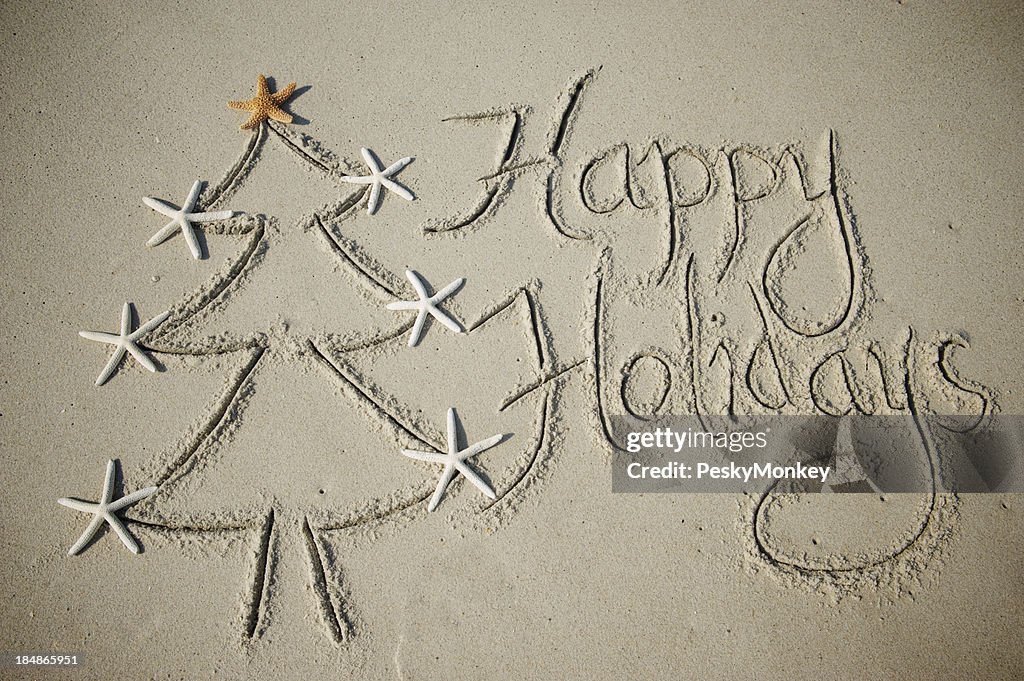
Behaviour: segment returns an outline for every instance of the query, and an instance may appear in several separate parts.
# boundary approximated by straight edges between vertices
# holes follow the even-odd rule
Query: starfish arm
[[[131,355],[143,366],[148,370],[155,373],[157,369],[153,361],[133,342],[126,344],[126,348]]]
[[[267,116],[272,119],[284,123],[293,123],[293,116],[276,106],[269,106],[266,111]]]
[[[120,344],[120,337],[121,336],[104,332],[84,331],[79,331],[80,336],[89,340],[99,342],[110,344]]]
[[[181,231],[184,237],[190,251],[194,258],[198,261],[201,257],[201,251],[192,226],[189,222],[185,221]]]
[[[372,184],[367,205],[367,213],[371,215],[375,214],[379,206],[381,190],[381,184],[379,181]]]
[[[360,152],[366,164],[374,175],[380,174],[381,166],[376,157],[370,149],[363,147]]]
[[[248,120],[240,125],[240,129],[245,129],[252,130],[256,128],[266,119],[266,115],[254,111]]]
[[[130,304],[126,302],[123,306],[122,311],[120,329],[120,333],[121,337],[127,337],[131,332],[131,308]]]
[[[251,110],[251,107],[248,101],[242,101],[234,100],[227,103],[230,108],[238,110]]]
[[[185,201],[182,206],[182,212],[190,212],[198,199],[202,184],[200,180],[195,180]]]
[[[448,452],[451,457],[456,457],[458,453],[457,430],[457,416],[454,408],[450,407],[447,411],[446,417]]]
[[[460,289],[465,282],[465,278],[459,278],[450,283],[431,297],[431,302],[437,304]]]
[[[178,210],[169,204],[159,199],[152,197],[143,197],[142,201],[145,205],[158,212],[166,216],[171,217],[177,214]]]
[[[418,309],[420,305],[419,301],[396,301],[386,305],[386,309],[391,310],[411,310]]]
[[[107,513],[104,517],[121,540],[126,547],[133,553],[138,554],[140,549],[136,541],[128,532],[121,520],[112,513]]]
[[[414,200],[414,196],[411,191],[399,183],[391,179],[386,178],[382,178],[381,183],[392,192],[402,198],[408,201]]]
[[[110,459],[107,463],[104,484],[100,504],[105,506],[111,501],[114,491],[114,485],[116,477],[116,469],[114,460]]]
[[[431,304],[428,308],[432,316],[449,329],[456,333],[462,333],[462,327],[452,318],[446,313],[439,308]]]
[[[129,340],[136,340],[158,326],[170,316],[171,312],[168,310],[154,317],[138,328],[129,336]]]
[[[474,444],[458,453],[458,459],[463,460],[476,455],[492,447],[501,442],[504,436],[501,433]]]
[[[124,347],[119,345],[115,351],[112,354],[107,364],[96,380],[95,384],[99,386],[103,385],[112,375],[124,356],[126,351]]]
[[[298,85],[294,82],[288,84],[285,88],[271,95],[271,100],[276,104],[281,104],[291,97]]]
[[[371,184],[375,182],[375,178],[371,175],[372,176],[343,176],[339,179],[343,182],[354,184]]]
[[[399,172],[410,163],[413,161],[413,157],[404,157],[391,165],[380,173],[386,177],[390,177]]]
[[[152,236],[147,242],[147,246],[152,247],[164,242],[169,238],[181,227],[177,220],[172,220]]]
[[[148,497],[155,493],[159,489],[155,486],[144,488],[120,498],[109,504],[107,508],[109,512],[113,513],[119,511]]]
[[[450,483],[456,471],[454,466],[450,464],[445,467],[434,493],[432,496],[428,505],[428,512],[434,511],[442,498],[447,487]]]
[[[412,270],[406,270],[405,273],[408,280],[421,300],[425,300],[429,298],[424,282],[416,272]]]
[[[104,519],[103,514],[96,514],[85,530],[76,542],[69,548],[68,555],[72,556],[79,553],[93,537],[103,523]]]
[[[463,462],[458,462],[456,467],[462,474],[466,478],[484,494],[491,499],[495,499],[496,496],[493,490],[479,475]]]
[[[427,452],[415,450],[406,450],[404,449],[400,451],[406,457],[417,460],[433,463],[447,463],[448,459],[446,455],[435,452]]]
[[[270,96],[270,92],[268,83],[266,78],[263,74],[259,74],[258,78],[257,87],[257,96],[268,97]]]
[[[223,210],[225,211],[207,212],[191,213],[186,216],[189,221],[196,222],[209,222],[229,219],[234,216],[235,212],[231,210]]]
[[[73,498],[62,498],[57,499],[57,503],[68,508],[85,513],[95,513],[99,507],[98,504]]]
[[[408,347],[414,347],[419,343],[423,330],[427,315],[423,309],[420,309],[411,332],[408,343]]]

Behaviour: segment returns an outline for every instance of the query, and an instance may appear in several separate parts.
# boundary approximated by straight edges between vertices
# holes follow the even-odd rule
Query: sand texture
[[[1016,4],[903,2],[819,3],[443,4],[182,5],[114,3],[73,7],[14,2],[1,7],[5,170],[0,175],[2,532],[0,654],[80,654],[78,669],[0,668],[0,678],[715,679],[1018,678],[1024,674],[1024,507],[1018,495],[941,493],[936,453],[952,430],[925,426],[924,416],[1024,414],[1020,209],[1024,13]],[[766,484],[741,494],[612,494],[610,461],[625,445],[618,415],[649,422],[671,415],[911,415],[906,464],[932,493],[821,495]],[[74,556],[66,555],[92,517],[55,503],[59,496],[98,501],[109,459],[118,472],[112,499],[154,486],[157,491],[118,512],[142,552],[133,555],[107,525]],[[126,302],[128,332],[157,317],[111,374],[103,369],[116,347],[79,338],[80,329],[117,334]],[[455,451],[485,440],[490,447],[464,460],[480,481],[442,477],[453,432]],[[395,305],[438,293],[436,311]],[[197,178],[202,182],[182,218],[173,213]]]

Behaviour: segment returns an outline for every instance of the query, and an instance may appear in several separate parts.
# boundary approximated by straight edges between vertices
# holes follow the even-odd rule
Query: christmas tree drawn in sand
[[[451,404],[460,418],[459,439],[464,446],[500,425],[506,439],[470,464],[494,489],[495,499],[486,498],[457,477],[446,490],[438,510],[462,517],[455,505],[497,516],[516,501],[512,492],[534,483],[548,456],[554,385],[526,386],[543,369],[545,344],[529,289],[514,289],[476,316],[459,315],[457,295],[442,304],[464,322],[465,335],[456,335],[436,322],[426,321],[421,347],[406,346],[416,315],[385,310],[387,304],[416,297],[404,278],[382,268],[341,232],[347,220],[362,219],[369,188],[344,184],[339,178],[360,173],[359,165],[338,160],[315,143],[272,121],[256,128],[242,155],[222,180],[199,195],[195,210],[221,210],[255,174],[268,144],[279,144],[309,171],[349,194],[286,226],[275,218],[246,212],[224,222],[203,224],[200,239],[225,236],[241,241],[239,256],[200,290],[171,309],[169,318],[145,339],[145,347],[164,362],[211,363],[227,370],[229,381],[191,433],[141,471],[129,471],[129,476],[150,479],[160,489],[150,505],[131,514],[131,524],[183,542],[214,542],[240,533],[258,537],[241,616],[245,639],[257,638],[268,624],[277,569],[303,555],[315,598],[329,636],[340,643],[358,628],[357,598],[350,602],[343,580],[343,561],[332,556],[321,537],[330,534],[360,541],[376,532],[414,522],[435,491],[440,467],[403,458],[402,448],[446,452],[445,411]],[[301,328],[267,309],[265,300],[248,301],[274,286],[275,277],[295,275],[275,271],[275,252],[309,248],[308,266],[332,286],[319,303],[343,310],[345,319],[335,327]],[[347,428],[335,428],[336,438],[311,451],[296,451],[287,432],[269,434],[259,428],[269,414],[293,413],[298,433],[306,421],[348,419]],[[222,491],[251,488],[252,506],[241,508],[221,503]],[[481,350],[499,344],[507,348],[502,362],[481,365]],[[401,391],[431,384],[430,399],[412,405]],[[377,327],[362,333],[352,319],[374,321]],[[453,268],[428,279],[452,278],[458,274]],[[290,495],[282,490],[282,471],[287,472]],[[512,393],[516,408],[503,401]],[[367,438],[378,443],[367,450]]]

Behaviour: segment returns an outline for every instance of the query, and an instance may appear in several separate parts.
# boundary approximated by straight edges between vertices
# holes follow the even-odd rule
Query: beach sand
[[[1,678],[706,679],[1016,678],[1024,673],[1023,507],[1018,494],[783,495],[757,488],[742,494],[612,494],[611,463],[624,444],[613,417],[705,413],[1022,414],[1021,162],[1024,12],[1017,5],[907,2],[747,4],[743,3],[290,5],[126,3],[50,7],[15,1],[1,8],[5,171],[0,174],[2,535],[0,653],[79,655],[78,668],[3,668]],[[120,512],[142,551],[136,556],[106,527],[77,556],[66,555],[91,518],[55,502],[61,496],[97,501],[108,460],[117,460],[115,497],[155,485],[157,492]],[[442,466],[404,456],[402,450],[448,452],[447,410],[455,408],[457,449],[502,434],[502,441],[465,461],[495,499],[459,474],[430,513]],[[145,195],[179,206],[196,179],[203,183],[194,211],[233,211],[232,218],[197,224],[198,260],[180,232],[155,247],[145,244],[169,220],[141,202]],[[128,356],[101,387],[94,384],[114,348],[78,337],[79,330],[116,332],[127,301],[133,326],[169,311],[167,319],[138,340],[157,372]],[[434,292],[463,277],[465,284],[438,304],[463,327],[457,334],[433,317],[410,348],[416,311],[386,310],[388,302],[418,299],[405,271],[416,271]],[[384,186],[376,213],[367,213],[368,187],[340,179],[369,173],[359,149],[371,148],[384,166],[413,157],[393,178],[416,195],[411,203]],[[254,97],[260,73],[274,92],[298,84],[282,108],[294,118],[240,130],[248,114],[226,104]]]

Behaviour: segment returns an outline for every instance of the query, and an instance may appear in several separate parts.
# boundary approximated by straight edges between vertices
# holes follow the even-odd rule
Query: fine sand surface
[[[78,669],[0,669],[0,678],[717,679],[1018,678],[1024,674],[1024,507],[1018,495],[787,495],[756,487],[746,494],[611,494],[611,460],[624,443],[613,417],[703,413],[1024,414],[1020,213],[1024,13],[1016,4],[907,2],[815,3],[444,4],[311,3],[308,7],[108,2],[65,8],[18,1],[0,7],[4,169],[0,174],[2,532],[0,654],[79,654]],[[143,551],[136,556],[106,527],[77,556],[66,555],[91,518],[55,502],[61,496],[97,501],[109,459],[117,460],[115,497],[154,485],[158,491],[119,513]],[[494,499],[459,474],[429,513],[442,466],[402,456],[402,449],[446,453],[450,406],[460,449],[498,434],[501,442],[466,461]],[[228,219],[196,224],[198,260],[180,232],[155,247],[145,244],[169,220],[142,203],[143,195],[180,205],[195,179],[204,182],[193,211],[233,211]],[[127,301],[133,326],[170,313],[138,342],[157,370],[152,374],[129,355],[101,387],[94,384],[114,348],[79,338],[78,330],[116,332]],[[465,331],[458,335],[432,317],[410,348],[415,313],[384,306],[416,297],[407,269],[438,291],[460,277],[466,283],[439,304]],[[369,187],[340,179],[368,173],[360,148],[371,148],[384,166],[414,157],[394,178],[416,196],[410,203],[384,188],[377,212],[368,214]],[[295,117],[240,130],[248,115],[226,104],[254,97],[259,73],[274,92],[298,84],[283,108]],[[940,435],[922,432],[921,474]]]

